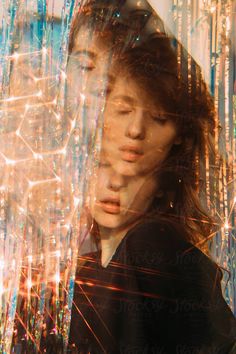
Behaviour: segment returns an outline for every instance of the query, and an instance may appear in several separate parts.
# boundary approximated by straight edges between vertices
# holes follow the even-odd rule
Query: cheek
[[[93,182],[93,187],[97,192],[97,194],[102,194],[104,191],[109,179],[106,173],[103,173],[103,171],[99,170],[95,179]]]
[[[116,118],[111,110],[110,110],[105,113],[104,124],[104,134],[106,138],[111,139],[117,140],[124,135],[124,123],[120,120],[116,119]]]
[[[157,129],[156,132],[153,133],[152,138],[152,142],[153,146],[155,146],[165,153],[169,151],[173,145],[175,141],[177,135],[176,130],[174,127],[164,127],[161,129]]]

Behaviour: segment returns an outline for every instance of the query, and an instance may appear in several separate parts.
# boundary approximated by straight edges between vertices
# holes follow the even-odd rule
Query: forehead
[[[160,109],[161,105],[157,97],[153,98],[151,97],[150,93],[146,92],[145,88],[141,86],[139,82],[123,73],[118,76],[114,82],[112,86],[112,90],[107,101],[116,104],[124,104],[131,105],[144,108],[150,110]],[[115,75],[112,76],[115,77]]]
[[[107,52],[111,50],[111,44],[109,40],[109,34],[105,33],[101,31],[95,30],[87,26],[82,26],[77,33],[75,37],[72,52],[82,49],[86,49],[92,51],[98,55],[102,56],[103,55]]]

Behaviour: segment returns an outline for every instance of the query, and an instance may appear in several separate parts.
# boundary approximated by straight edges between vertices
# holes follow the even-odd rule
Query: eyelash
[[[95,67],[91,65],[87,65],[79,64],[78,62],[77,67],[77,68],[82,70],[86,71],[90,72],[88,71],[93,71]]]
[[[165,125],[168,119],[166,117],[160,116],[153,116],[152,119],[159,124],[164,125]]]
[[[95,69],[95,66],[93,62],[89,59],[81,57],[82,58],[74,58],[74,64],[78,69],[87,71],[91,71]]]
[[[119,110],[116,112],[120,115],[127,115],[131,113],[133,111],[131,110]]]

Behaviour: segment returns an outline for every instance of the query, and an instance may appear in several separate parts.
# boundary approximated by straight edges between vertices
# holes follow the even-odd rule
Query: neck
[[[127,232],[127,229],[118,230],[103,228],[105,227],[99,227],[101,246],[101,262],[104,267],[106,267],[109,263],[121,241],[125,236]]]
[[[118,230],[109,229],[99,228],[100,234],[101,245],[107,245],[112,244],[118,240],[120,240],[124,237],[127,232],[127,230],[126,229]]]

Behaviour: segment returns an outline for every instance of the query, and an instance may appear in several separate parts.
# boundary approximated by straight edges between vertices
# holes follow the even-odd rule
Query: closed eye
[[[118,115],[128,115],[133,112],[133,108],[132,105],[128,104],[126,103],[128,102],[117,101],[119,102],[115,103],[115,108]]]
[[[86,71],[92,71],[95,69],[95,65],[94,61],[90,56],[83,53],[76,54],[70,57],[73,59],[73,64],[79,69]]]
[[[85,62],[86,61],[80,62],[78,61],[76,64],[77,68],[82,70],[85,71],[93,71],[95,69],[95,65],[91,64],[93,63]]]
[[[159,124],[164,125],[167,123],[168,119],[166,116],[162,115],[153,115],[152,118],[155,122]]]
[[[125,110],[119,110],[116,112],[120,115],[130,115],[128,114],[132,113],[132,109],[129,109]]]

